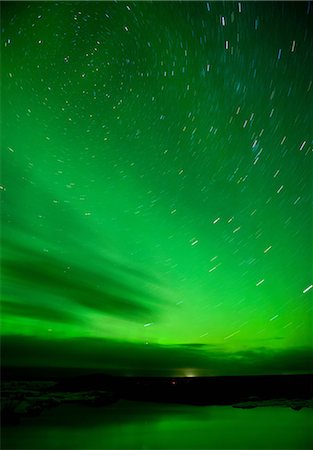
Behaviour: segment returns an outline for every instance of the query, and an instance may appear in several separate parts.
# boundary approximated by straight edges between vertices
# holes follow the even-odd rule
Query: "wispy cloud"
[[[136,321],[142,321],[158,313],[159,298],[152,292],[151,285],[158,283],[153,277],[138,269],[124,265],[113,260],[98,257],[100,263],[96,269],[94,264],[85,264],[84,259],[79,263],[41,251],[19,244],[7,242],[6,246],[10,248],[9,256],[3,257],[2,270],[5,283],[4,284],[3,294],[6,299],[5,312],[12,314],[39,318],[45,320],[49,312],[49,320],[54,319],[61,322],[76,318],[75,306],[82,306],[101,313],[109,314]],[[62,311],[62,304],[68,300],[72,313]],[[49,305],[49,299],[52,295],[54,299],[53,304]]]

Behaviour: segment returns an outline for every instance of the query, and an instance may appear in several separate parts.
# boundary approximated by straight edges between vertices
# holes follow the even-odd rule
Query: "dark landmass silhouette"
[[[5,368],[2,373],[1,418],[3,424],[18,424],[23,417],[39,415],[45,409],[68,403],[97,407],[104,407],[120,400],[185,404],[201,406],[216,405],[228,405],[238,408],[251,408],[263,406],[284,406],[299,410],[304,407],[313,408],[313,375],[306,374],[300,375],[243,376],[201,377],[131,377],[115,376],[97,373],[75,375],[73,371],[63,372],[50,377],[46,369],[26,372],[21,369],[11,368]]]

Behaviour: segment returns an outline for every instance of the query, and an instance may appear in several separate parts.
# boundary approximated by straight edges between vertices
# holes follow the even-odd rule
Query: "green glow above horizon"
[[[2,335],[21,335],[48,340],[73,338],[100,339],[156,347],[191,345],[218,354],[262,349],[276,351],[309,347],[312,343],[312,107],[312,13],[305,3],[241,3],[197,2],[127,3],[53,2],[11,3],[2,6],[3,113],[2,140],[2,260],[3,272]],[[197,374],[197,368],[189,367],[185,373]]]

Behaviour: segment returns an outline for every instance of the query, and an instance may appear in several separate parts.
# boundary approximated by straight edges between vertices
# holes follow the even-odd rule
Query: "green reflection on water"
[[[7,428],[2,435],[2,447],[6,449],[122,449],[242,449],[310,449],[313,443],[313,436],[310,427],[313,417],[313,411],[308,409],[294,411],[286,407],[271,407],[246,410],[236,409],[229,406],[221,407],[196,407],[192,406],[134,403],[123,401],[109,407],[99,409],[64,405],[46,412],[40,417],[25,420],[20,427]]]

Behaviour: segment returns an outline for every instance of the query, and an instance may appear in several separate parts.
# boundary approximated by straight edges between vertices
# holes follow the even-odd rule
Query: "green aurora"
[[[2,341],[4,364],[20,366],[51,366],[95,368],[125,374],[217,375],[309,372],[312,368],[309,358],[312,346],[312,95],[313,37],[312,4],[299,2],[2,2],[2,231]]]

